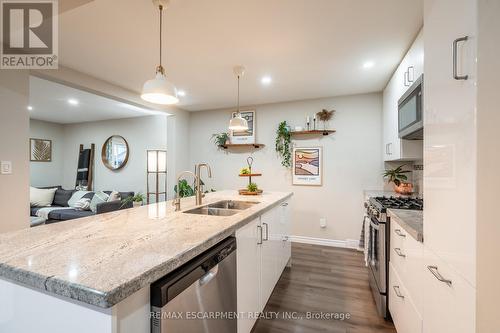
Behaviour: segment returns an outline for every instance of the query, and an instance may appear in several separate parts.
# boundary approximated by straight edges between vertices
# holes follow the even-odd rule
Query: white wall
[[[31,120],[30,135],[53,139],[53,163],[39,163],[31,162],[31,183],[35,186],[63,185],[64,188],[74,188],[77,168],[79,145],[83,144],[86,149],[94,142],[96,146],[95,160],[94,189],[99,190],[114,190],[123,191],[146,192],[146,149],[167,149],[167,116],[157,115],[159,116],[151,116],[63,125]],[[101,150],[105,141],[112,135],[121,135],[128,141],[130,154],[129,159],[125,167],[116,171],[112,171],[105,167],[101,158]]]
[[[28,112],[26,108],[28,104],[29,82],[27,71],[19,70],[0,70],[0,160],[12,162],[13,171],[11,175],[0,175],[0,210],[2,214],[0,220],[0,232],[4,232],[29,227],[29,178],[28,139]]]
[[[218,151],[211,141],[211,134],[226,131],[231,112],[227,110],[196,112],[191,113],[190,125],[190,166],[200,162],[208,162],[212,167],[213,179],[209,180],[203,177],[208,186],[221,190],[243,188],[246,184],[246,180],[238,177],[239,169],[246,166],[246,158],[251,155],[255,159],[253,169],[257,172],[262,172],[264,176],[254,179],[263,190],[294,191],[293,226],[292,233],[297,236],[313,237],[337,240],[359,239],[363,210],[363,189],[380,188],[384,185],[381,175],[383,167],[382,156],[382,95],[378,93],[263,105],[256,107],[256,131],[257,141],[266,145],[263,149],[255,151],[242,150],[227,152]],[[291,126],[304,125],[306,115],[312,115],[324,108],[338,110],[330,126],[338,131],[334,134],[326,137],[293,141],[298,146],[322,146],[324,156],[323,177],[323,187],[298,186],[291,186],[291,170],[282,167],[274,149],[275,133],[279,122],[286,119]],[[328,225],[326,229],[319,228],[319,217],[326,217]]]
[[[94,186],[95,190],[111,190],[140,192],[145,193],[146,189],[146,149],[166,149],[167,131],[167,121],[165,116],[142,117],[65,125],[64,130],[66,141],[64,148],[65,164],[63,178],[63,184],[66,189],[74,187],[77,168],[79,145],[84,143],[84,147],[89,147],[91,143],[96,143]],[[125,167],[116,171],[112,171],[105,167],[101,158],[101,149],[106,140],[113,135],[121,135],[126,139],[129,145],[129,159]]]
[[[189,170],[193,171],[193,165],[190,164],[190,142],[191,138],[190,125],[190,112],[179,113],[174,116],[170,116],[167,121],[168,125],[167,134],[167,153],[168,157],[167,164],[168,162],[167,171],[168,169],[167,183],[168,189],[167,194],[169,199],[174,198],[174,193],[173,188],[175,185],[176,180],[179,173],[185,170]]]
[[[30,138],[44,139],[48,139],[52,140],[52,162],[30,162],[30,185],[37,187],[43,187],[57,185],[62,185],[63,177],[64,155],[64,144],[65,140],[64,135],[64,129],[63,125],[49,122],[31,119],[30,122]]]

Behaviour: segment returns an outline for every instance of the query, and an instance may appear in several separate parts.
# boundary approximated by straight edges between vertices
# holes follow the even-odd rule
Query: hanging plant
[[[212,140],[219,150],[222,150],[229,139],[229,134],[225,132],[223,132],[221,133],[213,134],[212,136]]]
[[[276,132],[277,135],[275,144],[275,148],[278,154],[282,159],[281,164],[287,168],[291,167],[291,137],[288,125],[287,126],[286,120],[280,123],[278,128]]]

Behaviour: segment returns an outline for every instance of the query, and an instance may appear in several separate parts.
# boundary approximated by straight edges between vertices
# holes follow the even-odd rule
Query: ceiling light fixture
[[[186,96],[186,92],[183,90],[178,90],[177,93],[177,95],[182,97]]]
[[[33,109],[33,107],[31,106],[27,106],[27,109],[30,111],[34,110]]]
[[[268,85],[272,83],[272,78],[269,76],[264,76],[263,78],[262,76],[261,83],[264,85]]]
[[[240,111],[240,77],[244,75],[245,68],[242,66],[236,66],[233,70],[234,73],[237,77],[238,87],[237,92],[238,90],[237,97],[237,112],[234,117],[230,120],[229,126],[229,130],[236,131],[244,131],[248,130],[248,123],[246,119],[242,118]]]
[[[372,61],[368,61],[364,63],[363,66],[364,69],[368,69],[374,67],[375,63]]]
[[[162,65],[162,23],[163,9],[166,9],[169,3],[169,0],[153,0],[154,5],[159,8],[160,17],[159,22],[159,44],[160,48],[159,57],[159,65],[156,69],[156,77],[144,83],[141,98],[147,101],[155,104],[170,105],[178,103],[179,101],[175,87],[167,80],[164,69]]]
[[[68,99],[68,103],[72,105],[78,105],[79,103],[79,101],[75,99],[70,98],[72,99]]]

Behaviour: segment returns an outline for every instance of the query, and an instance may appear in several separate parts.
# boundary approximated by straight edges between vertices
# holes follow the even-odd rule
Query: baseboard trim
[[[354,240],[337,240],[320,238],[297,236],[292,235],[289,239],[293,242],[316,245],[320,245],[334,247],[347,248],[354,249],[358,249],[358,242]]]

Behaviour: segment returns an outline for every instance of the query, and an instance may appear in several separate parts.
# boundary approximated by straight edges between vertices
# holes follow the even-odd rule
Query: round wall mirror
[[[107,139],[102,148],[102,160],[105,166],[109,169],[115,171],[120,169],[124,167],[128,161],[129,153],[129,147],[127,141],[121,136],[117,135],[113,135]]]

